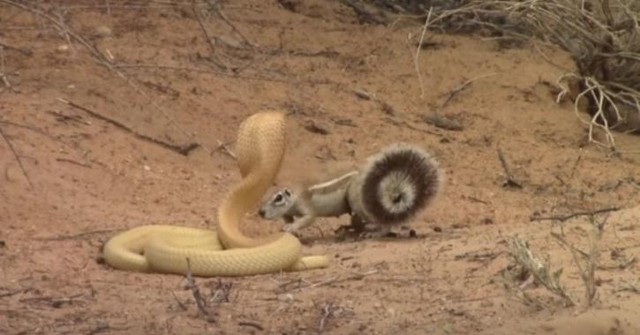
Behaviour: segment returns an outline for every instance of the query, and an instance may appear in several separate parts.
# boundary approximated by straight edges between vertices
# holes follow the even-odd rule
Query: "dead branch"
[[[491,74],[487,74],[478,76],[467,80],[457,87],[452,90],[446,94],[446,97],[444,101],[441,105],[441,109],[447,106],[454,98],[457,95],[463,91],[467,88],[474,82],[480,79],[481,79],[497,75],[497,73],[493,73]]]
[[[79,162],[71,159],[65,158],[56,158],[56,161],[60,162],[64,162],[79,166],[86,168],[91,168],[91,165]]]
[[[501,149],[499,148],[497,149],[498,155],[498,157],[501,163],[503,169],[507,178],[503,185],[504,186],[508,187],[512,187],[520,189],[522,188],[522,185],[515,180],[510,170],[505,157]]]
[[[382,99],[377,97],[375,93],[371,93],[361,89],[356,89],[352,91],[357,97],[363,100],[370,100],[376,102],[381,108],[384,113],[388,115],[392,116],[396,114],[395,108],[390,104]]]
[[[570,249],[583,256],[584,257],[589,257],[589,253],[582,250],[569,243],[566,239],[559,234],[551,231],[550,235],[556,239],[561,245]]]
[[[246,326],[254,328],[261,331],[264,330],[264,327],[257,323],[252,321],[241,321],[237,323],[240,326]]]
[[[373,270],[362,273],[351,273],[345,276],[335,276],[325,280],[313,283],[311,283],[303,279],[296,279],[282,283],[278,285],[278,292],[283,293],[288,292],[294,290],[301,290],[307,288],[312,288],[324,286],[336,283],[348,281],[353,280],[361,280],[365,277],[379,272],[378,270]]]
[[[217,285],[209,301],[213,301],[215,303],[226,302],[226,303],[230,302],[230,295],[233,284],[232,282],[225,283],[221,281],[223,280],[218,279]]]
[[[159,69],[177,71],[183,71],[201,73],[213,73],[217,75],[238,79],[239,79],[285,83],[290,84],[292,80],[256,75],[242,75],[235,73],[229,73],[212,69],[204,69],[188,67],[171,66],[161,65],[137,64],[119,64],[114,67],[123,69],[126,68],[155,69]],[[315,85],[328,85],[341,86],[336,82],[334,82],[327,79],[321,79],[303,78],[299,81]]]
[[[32,50],[24,49],[8,45],[4,43],[0,42],[0,47],[1,47],[7,50],[13,50],[18,52],[25,56],[32,56],[33,54]]]
[[[197,5],[195,1],[193,4],[193,10],[200,27],[203,32],[210,50],[212,56],[215,52],[215,47],[214,47],[212,39],[207,30],[202,20],[200,11],[197,7]]]
[[[228,64],[215,55],[215,49],[214,40],[209,33],[205,25],[202,17],[202,13],[197,7],[197,3],[194,2],[192,7],[197,20],[200,27],[204,35],[211,54],[209,58],[211,62],[215,64],[217,67],[225,70],[229,73],[237,74],[239,70],[238,68],[229,66]],[[218,3],[213,6],[218,7]],[[251,65],[250,62],[247,66],[247,67]],[[220,39],[215,39],[218,41]]]
[[[14,157],[19,165],[19,166],[28,182],[31,189],[35,188],[34,187],[32,182],[28,174],[27,173],[25,168],[20,157],[14,147],[12,143],[6,135],[2,127],[0,127],[0,135],[8,146]]]
[[[4,120],[0,120],[0,124],[2,124],[25,129],[32,131],[36,133],[44,136],[51,140],[63,143],[61,140],[50,134],[49,134],[41,129],[38,128],[30,125],[26,125]]]
[[[20,299],[19,302],[30,303],[43,303],[55,308],[59,308],[65,304],[71,304],[81,299],[78,298],[84,297],[87,294],[83,293],[79,293],[68,297],[60,297],[62,298],[48,296],[40,297],[35,297]]]
[[[96,325],[92,330],[88,332],[88,335],[93,335],[97,334],[111,330],[125,330],[129,329],[129,327],[123,328],[111,328],[109,324],[105,321],[99,320]]]
[[[619,292],[624,291],[629,291],[635,293],[640,294],[640,287],[639,283],[637,283],[625,282],[625,286],[624,284],[620,289],[616,290]]]
[[[215,319],[212,317],[207,309],[206,302],[203,298],[200,292],[199,288],[196,284],[191,271],[190,262],[189,258],[186,258],[187,266],[187,271],[185,275],[187,283],[186,284],[186,288],[191,290],[193,296],[197,306],[198,310],[205,318],[209,322],[214,323]]]
[[[304,124],[303,127],[308,131],[315,134],[326,135],[327,135],[331,132],[327,128],[321,125],[320,125],[313,120],[310,120]]]
[[[384,120],[396,126],[401,127],[404,129],[409,129],[425,133],[442,137],[444,135],[443,134],[427,129],[423,129],[415,126],[411,123],[404,120],[396,120],[389,116],[390,117],[385,117]]]
[[[102,115],[87,108],[70,101],[58,97],[59,101],[84,112],[96,118],[111,124],[124,131],[132,134],[136,137],[140,139],[160,146],[175,152],[184,156],[186,156],[193,150],[201,146],[195,142],[183,145],[177,145],[165,142],[140,133],[134,130],[120,122]]]
[[[171,291],[172,295],[176,301],[178,305],[181,310],[186,311],[188,310],[187,306],[181,301],[180,300],[176,295],[174,291]]]
[[[421,35],[416,51],[414,58],[414,63],[416,74],[417,74],[421,91],[420,97],[424,99],[424,85],[419,65],[419,57],[426,32],[429,26],[430,21],[432,12],[432,8],[430,8],[424,23]]]
[[[88,121],[84,120],[81,115],[66,115],[57,111],[47,111],[48,113],[53,114],[57,122],[75,122],[80,123],[86,125],[90,125],[92,124]]]
[[[5,69],[4,47],[4,46],[0,43],[0,78],[2,78],[2,80],[5,86],[9,89],[13,87],[9,81],[8,76]]]
[[[220,4],[216,2],[214,5],[214,8],[218,14],[243,40],[248,44],[255,48],[259,47],[260,46],[250,41],[237,27],[226,15],[222,10]]]
[[[215,151],[222,150],[222,152],[226,154],[235,160],[237,160],[237,156],[229,149],[228,145],[219,140],[218,141],[218,146]]]
[[[361,280],[365,277],[372,274],[378,273],[378,270],[373,270],[363,273],[356,273],[341,277],[334,277],[327,280],[314,283],[307,286],[307,288],[311,288],[324,286],[340,282],[348,281],[353,280]]]
[[[0,293],[0,298],[10,297],[18,294],[27,292],[33,289],[31,288],[22,288],[18,289],[10,290],[6,292]],[[7,289],[2,289],[5,290]]]
[[[84,232],[72,235],[67,235],[51,237],[41,238],[34,238],[34,240],[43,241],[56,241],[75,240],[82,239],[94,235],[110,234],[116,232],[122,231],[124,229],[107,229],[103,230],[96,230]]]
[[[580,275],[585,287],[585,299],[588,307],[591,307],[595,298],[597,291],[595,280],[595,271],[597,267],[597,260],[599,253],[597,242],[598,242],[600,233],[596,232],[597,237],[592,237],[590,241],[590,251],[587,253],[580,250],[570,243],[560,235],[556,233],[552,233],[551,236],[555,238],[560,244],[568,248],[570,251],[574,262],[578,268]],[[594,231],[596,228],[594,224]],[[578,257],[579,255],[583,257]]]
[[[319,333],[323,333],[326,323],[328,319],[334,317],[334,312],[336,308],[333,303],[327,303],[322,309],[321,318],[319,322],[319,327],[318,329]]]
[[[575,306],[576,304],[574,300],[568,293],[563,285],[559,282],[563,271],[562,267],[558,270],[551,272],[550,265],[548,262],[543,262],[534,256],[527,242],[517,237],[509,239],[509,244],[510,254],[518,265],[526,269],[526,273],[533,275],[536,281],[541,284],[550,292],[562,298],[565,302],[567,306]]]
[[[576,217],[585,216],[594,216],[598,214],[610,212],[617,211],[622,208],[615,206],[613,207],[609,207],[595,210],[591,211],[584,211],[572,213],[567,215],[547,216],[539,216],[533,215],[530,217],[530,221],[540,221],[551,220],[563,222]]]

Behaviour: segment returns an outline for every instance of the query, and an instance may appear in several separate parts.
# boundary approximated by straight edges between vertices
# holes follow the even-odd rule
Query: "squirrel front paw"
[[[364,231],[359,234],[360,239],[377,239],[387,237],[397,237],[397,234],[392,231],[389,226],[379,226],[374,229],[375,230]]]
[[[295,235],[299,229],[300,228],[293,224],[285,224],[282,229],[284,232],[289,233]]]

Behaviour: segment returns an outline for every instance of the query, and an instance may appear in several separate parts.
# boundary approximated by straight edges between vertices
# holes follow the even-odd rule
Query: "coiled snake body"
[[[284,114],[276,111],[266,111],[254,114],[243,121],[239,127],[235,150],[242,180],[231,189],[218,208],[217,231],[203,229],[163,225],[150,225],[134,228],[114,236],[104,245],[103,254],[106,263],[117,269],[144,272],[157,272],[183,274],[187,272],[187,257],[189,261],[189,267],[193,275],[206,277],[211,276],[244,276],[271,273],[282,271],[296,271],[328,267],[329,262],[327,256],[301,256],[301,243],[295,236],[285,233],[259,238],[248,237],[239,230],[238,223],[245,214],[258,204],[278,174],[286,147],[286,123]]]

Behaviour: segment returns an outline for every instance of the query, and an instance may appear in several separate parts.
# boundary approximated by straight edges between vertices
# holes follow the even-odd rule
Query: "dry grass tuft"
[[[546,307],[541,301],[527,294],[523,289],[530,284],[535,283],[543,286],[550,292],[563,299],[567,307],[578,306],[578,302],[560,282],[563,272],[563,268],[552,271],[548,255],[544,261],[535,256],[528,243],[518,237],[513,237],[508,240],[509,252],[513,261],[504,273],[505,283],[510,290],[516,291],[526,303],[540,307]],[[597,287],[596,270],[600,266],[601,245],[601,238],[608,219],[598,220],[592,215],[589,219],[591,230],[589,238],[589,249],[585,252],[567,240],[563,232],[557,233],[552,231],[551,235],[561,247],[568,249],[571,254],[573,263],[577,268],[584,287],[584,298],[582,306],[587,309],[593,306],[597,297]],[[517,285],[518,282],[524,280],[524,284]]]
[[[510,254],[514,261],[514,265],[511,269],[518,273],[517,277],[526,279],[525,284],[519,286],[515,285],[510,285],[519,292],[527,303],[539,306],[545,306],[542,302],[538,301],[526,293],[523,289],[530,283],[537,283],[542,285],[550,292],[564,300],[566,307],[572,307],[578,305],[574,299],[560,282],[561,277],[563,273],[563,267],[552,272],[549,258],[542,260],[535,255],[529,246],[528,242],[518,237],[514,237],[508,240],[508,245]],[[518,282],[512,276],[507,279],[508,284]],[[513,271],[508,273],[515,273]]]

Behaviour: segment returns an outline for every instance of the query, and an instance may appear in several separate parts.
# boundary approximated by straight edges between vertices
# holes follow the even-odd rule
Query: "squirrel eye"
[[[283,198],[281,194],[277,194],[274,200],[276,202],[281,202]]]

